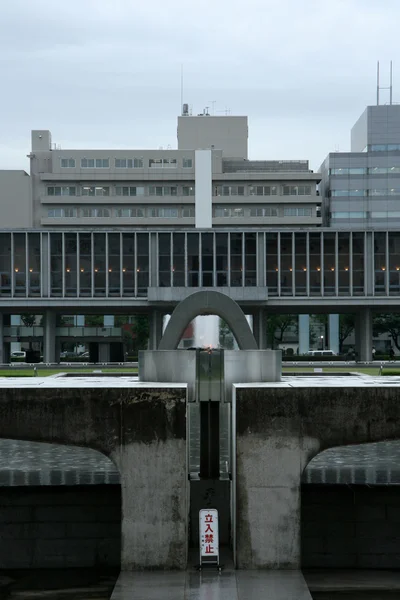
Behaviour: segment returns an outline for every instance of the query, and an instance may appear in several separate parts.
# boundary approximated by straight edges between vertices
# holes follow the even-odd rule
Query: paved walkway
[[[278,600],[311,600],[311,596],[303,577],[301,571],[270,571],[266,572],[254,571],[239,571],[227,570],[219,574],[215,571],[208,570],[200,572],[167,572],[121,573],[110,600]]]

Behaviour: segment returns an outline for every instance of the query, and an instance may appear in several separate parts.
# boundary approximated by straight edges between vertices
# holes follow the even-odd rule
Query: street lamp
[[[322,335],[320,336],[321,342],[321,350],[324,350],[324,336]]]

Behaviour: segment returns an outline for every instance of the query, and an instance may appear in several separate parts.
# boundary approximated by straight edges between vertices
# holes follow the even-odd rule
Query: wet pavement
[[[238,571],[228,570],[220,574],[214,569],[200,572],[128,573],[121,573],[110,600],[241,600],[312,600],[301,571]]]

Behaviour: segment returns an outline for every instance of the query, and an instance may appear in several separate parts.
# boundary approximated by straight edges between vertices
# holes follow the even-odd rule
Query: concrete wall
[[[196,116],[178,117],[178,149],[207,149],[213,147],[222,150],[224,157],[243,158],[247,159],[248,155],[247,143],[248,141],[248,128],[246,116],[209,116]]]
[[[385,387],[331,387],[298,388],[286,386],[278,388],[269,387],[249,388],[236,386],[233,402],[233,410],[236,423],[236,521],[236,548],[237,564],[239,568],[299,568],[301,560],[300,541],[300,481],[302,473],[308,462],[320,451],[329,447],[400,438],[400,389]]]
[[[101,567],[120,567],[121,529],[121,501],[120,486],[103,485],[103,486],[12,488],[0,488],[0,569],[29,569]]]
[[[0,220],[3,228],[27,228],[33,226],[32,215],[31,188],[30,185],[30,177],[25,171],[19,170],[0,170]]]
[[[399,486],[356,486],[302,485],[302,504],[301,512],[302,528],[302,568],[351,568],[374,569],[398,569],[400,565],[400,492]]]
[[[187,559],[187,513],[186,386],[165,387],[148,387],[143,383],[136,388],[61,388],[0,389],[0,438],[55,442],[89,447],[99,450],[108,456],[118,465],[121,475],[122,505],[122,565],[124,569],[143,568],[185,568]]]

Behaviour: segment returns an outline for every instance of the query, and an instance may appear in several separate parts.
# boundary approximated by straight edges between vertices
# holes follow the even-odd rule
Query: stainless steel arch
[[[160,350],[169,350],[176,349],[185,330],[189,323],[197,316],[215,314],[222,318],[229,326],[241,350],[253,350],[258,349],[258,346],[245,315],[239,305],[227,295],[217,291],[198,291],[190,295],[178,304],[174,310],[163,335],[158,348]]]

